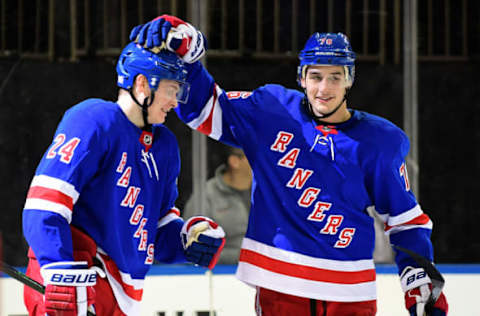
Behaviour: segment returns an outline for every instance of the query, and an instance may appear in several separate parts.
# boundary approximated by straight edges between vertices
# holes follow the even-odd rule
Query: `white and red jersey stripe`
[[[157,228],[160,228],[168,224],[173,221],[181,218],[180,215],[180,211],[178,208],[174,207],[168,211],[166,215],[161,218],[160,219],[157,224]]]
[[[424,213],[418,203],[416,206],[409,210],[398,215],[394,216],[390,216],[387,214],[380,214],[380,216],[385,223],[385,232],[388,234],[394,234],[403,231],[412,229],[423,228],[431,230],[433,226],[433,224],[428,215]]]
[[[30,186],[24,208],[26,210],[30,209],[54,212],[60,215],[66,219],[69,224],[71,222],[73,207],[79,196],[79,194],[73,185],[65,181],[52,177],[44,175],[38,175],[33,178]]]
[[[203,108],[199,116],[193,120],[187,123],[189,127],[198,131],[218,141],[222,135],[222,109],[219,102],[218,98],[224,92],[219,86],[215,84],[214,86],[213,93]]]
[[[243,242],[236,276],[241,280],[254,286],[258,286],[297,296],[333,301],[363,301],[376,299],[376,276],[373,259],[364,260],[346,261],[317,258],[273,247],[245,237]]]
[[[112,259],[100,249],[98,249],[97,257],[102,263],[105,268],[106,275],[114,294],[120,308],[126,315],[140,315],[140,306],[142,295],[143,295],[144,279],[133,279],[130,274],[120,271]]]

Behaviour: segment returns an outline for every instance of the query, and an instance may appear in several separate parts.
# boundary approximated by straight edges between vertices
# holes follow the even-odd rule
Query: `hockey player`
[[[237,273],[239,279],[257,288],[256,315],[376,315],[376,277],[372,255],[374,247],[374,222],[366,210],[373,207],[381,216],[392,243],[415,251],[433,261],[433,252],[430,237],[432,222],[417,203],[408,181],[405,159],[409,149],[409,142],[405,134],[391,122],[377,116],[347,107],[347,94],[354,81],[355,55],[346,36],[340,33],[315,33],[309,38],[299,56],[298,82],[304,93],[273,84],[265,85],[251,92],[224,92],[199,61],[191,58],[206,49],[205,40],[194,27],[175,17],[164,15],[151,22],[134,28],[130,38],[149,47],[164,45],[189,63],[187,80],[191,87],[190,100],[176,109],[177,114],[192,128],[217,140],[243,149],[253,170],[252,203],[247,231],[242,246]],[[405,254],[398,252],[395,258],[405,296],[405,304],[411,315],[422,316],[433,285],[424,270]],[[433,315],[446,315],[449,306],[442,293],[433,309]]]
[[[194,217],[184,222],[174,204],[178,194],[176,183],[180,168],[179,149],[174,135],[163,125],[167,113],[181,102],[187,102],[189,90],[183,62],[174,53],[164,50],[156,55],[131,42],[121,53],[117,66],[119,92],[117,103],[98,99],[89,99],[76,105],[67,111],[59,124],[52,143],[42,158],[31,183],[23,213],[24,234],[30,246],[27,275],[46,285],[44,297],[30,288],[25,288],[24,296],[29,315],[86,315],[88,309],[99,315],[140,315],[140,304],[145,276],[155,259],[165,263],[189,261],[212,269],[224,244],[224,232],[216,223],[205,217]]]

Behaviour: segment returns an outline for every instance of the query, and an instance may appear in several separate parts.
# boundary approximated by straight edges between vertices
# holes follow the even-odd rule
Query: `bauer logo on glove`
[[[443,316],[447,315],[448,309],[448,305],[443,292],[437,300],[432,302],[432,310],[430,311],[428,306],[429,302],[432,298],[432,281],[431,279],[423,268],[415,268],[410,266],[405,268],[401,275],[401,285],[405,295],[405,305],[411,316],[421,316],[428,315]]]
[[[186,259],[195,264],[213,269],[217,261],[225,243],[225,234],[222,228],[210,218],[202,216],[194,216],[187,220],[184,224],[181,231],[181,238],[185,253]]]

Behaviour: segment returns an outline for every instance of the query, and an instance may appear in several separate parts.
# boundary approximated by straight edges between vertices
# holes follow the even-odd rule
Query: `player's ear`
[[[135,90],[137,94],[143,93],[145,95],[149,95],[148,91],[149,89],[147,78],[144,75],[140,74],[136,76],[134,82],[134,92]]]
[[[301,85],[301,87],[305,89],[306,87],[305,77],[302,77],[300,81]]]

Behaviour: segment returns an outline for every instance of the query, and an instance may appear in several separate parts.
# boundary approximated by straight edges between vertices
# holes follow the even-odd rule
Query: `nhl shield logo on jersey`
[[[144,145],[146,151],[148,152],[148,151],[151,147],[153,143],[153,134],[150,132],[144,131],[143,130],[139,140],[142,145]]]
[[[330,134],[338,134],[338,131],[337,131],[335,126],[331,125],[319,125],[315,127],[317,130],[321,131],[324,137],[326,137]]]

